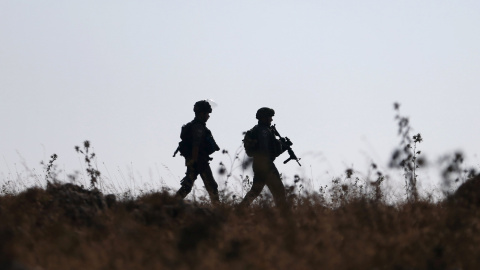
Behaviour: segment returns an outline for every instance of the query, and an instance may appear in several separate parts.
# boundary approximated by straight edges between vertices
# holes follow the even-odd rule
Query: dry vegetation
[[[385,194],[387,190],[382,183],[389,179],[372,164],[371,175],[363,179],[356,178],[354,169],[347,169],[345,178],[334,178],[330,187],[322,187],[318,190],[305,190],[300,177],[295,177],[293,186],[287,187],[290,210],[280,210],[273,205],[270,196],[263,194],[250,208],[242,209],[235,207],[237,198],[226,190],[222,191],[222,204],[214,207],[206,200],[201,198],[193,203],[176,200],[168,190],[143,193],[139,196],[103,195],[97,188],[102,175],[93,164],[95,157],[88,141],[75,149],[84,159],[91,186],[86,188],[71,184],[59,183],[54,163],[58,156],[54,154],[45,166],[45,180],[48,184],[17,191],[12,189],[12,181],[7,182],[0,188],[0,269],[233,269],[449,269],[478,269],[480,262],[480,179],[475,170],[463,167],[463,156],[459,153],[448,159],[441,172],[446,189],[463,183],[456,192],[440,200],[427,199],[417,192],[417,170],[427,162],[420,156],[419,144],[423,139],[419,134],[411,136],[408,118],[400,116],[398,109],[399,105],[395,103],[401,143],[393,153],[390,167],[403,170],[406,200],[390,200]],[[219,172],[231,177],[235,156],[229,169],[221,163]],[[242,178],[247,189],[251,183],[248,178]]]
[[[46,189],[32,188],[17,195],[0,195],[0,269],[367,269],[476,269],[480,263],[479,251],[480,231],[479,200],[471,190],[480,188],[478,176],[445,202],[413,201],[390,206],[374,196],[337,194],[335,206],[319,193],[299,197],[290,192],[291,212],[281,212],[265,197],[251,208],[238,211],[229,201],[215,208],[206,203],[191,204],[175,200],[167,191],[144,195],[138,198],[118,201],[111,195],[106,196],[95,190],[86,190],[71,184],[49,184]],[[338,187],[344,191],[350,187]]]

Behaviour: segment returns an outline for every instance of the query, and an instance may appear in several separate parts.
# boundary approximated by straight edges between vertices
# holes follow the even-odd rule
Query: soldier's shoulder
[[[254,129],[264,131],[264,130],[266,131],[270,131],[269,127],[268,127],[264,125],[258,125],[254,126]]]
[[[267,128],[262,126],[258,126],[257,131],[256,129],[256,134],[258,134],[258,136],[263,137],[269,137],[270,133],[270,130]]]
[[[188,122],[182,126],[187,126],[191,127],[195,122],[195,120],[191,120],[193,121]]]
[[[193,120],[190,122],[188,124],[195,128],[205,128],[205,124],[201,123],[201,122],[194,119],[195,120]]]
[[[262,127],[258,125],[256,125],[250,129],[249,132],[253,135],[258,135],[261,131],[262,133]]]

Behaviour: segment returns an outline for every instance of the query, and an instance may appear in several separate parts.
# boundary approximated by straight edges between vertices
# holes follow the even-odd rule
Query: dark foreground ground
[[[0,269],[400,269],[480,269],[480,217],[477,199],[469,192],[479,188],[474,184],[458,192],[453,199],[439,203],[419,201],[390,206],[380,200],[359,196],[339,196],[336,207],[326,203],[319,194],[302,197],[290,197],[293,205],[290,215],[281,212],[264,200],[244,211],[237,210],[228,202],[215,208],[206,204],[192,204],[175,201],[167,192],[148,194],[133,200],[117,200],[113,197],[68,184],[64,185],[54,184],[45,189],[33,188],[17,195],[0,195]]]

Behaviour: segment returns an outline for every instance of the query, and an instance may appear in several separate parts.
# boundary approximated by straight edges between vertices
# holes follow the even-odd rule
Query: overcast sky
[[[284,155],[275,163],[287,178],[299,173],[314,179],[317,187],[342,174],[347,166],[364,172],[373,160],[385,169],[393,149],[399,142],[392,103],[400,102],[403,115],[409,116],[415,133],[420,132],[425,139],[420,145],[422,153],[433,163],[442,155],[461,149],[468,155],[467,164],[479,168],[480,128],[477,122],[480,78],[480,1],[413,0],[399,1],[128,1],[16,1],[2,0],[0,5],[0,145],[2,181],[25,171],[22,162],[42,173],[41,160],[47,161],[54,152],[60,156],[56,163],[64,172],[60,179],[84,166],[73,147],[89,139],[98,157],[98,168],[113,181],[134,182],[157,182],[160,177],[170,186],[177,189],[185,171],[182,157],[171,157],[178,141],[181,125],[193,119],[193,104],[200,99],[212,99],[218,104],[207,123],[221,148],[233,152],[240,146],[243,132],[256,124],[255,111],[265,105],[276,110],[275,122],[280,132],[294,142],[293,148],[302,159],[302,168],[293,162],[283,165]],[[215,168],[225,155],[217,152],[211,166]],[[424,176],[434,182],[438,174],[431,173]]]

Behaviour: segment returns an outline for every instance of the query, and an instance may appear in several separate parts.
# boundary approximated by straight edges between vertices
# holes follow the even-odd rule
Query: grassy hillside
[[[272,199],[264,192],[249,209],[237,209],[238,198],[227,190],[221,190],[222,203],[214,208],[205,198],[194,196],[194,202],[176,200],[168,190],[143,192],[137,197],[126,191],[123,195],[102,194],[97,187],[102,188],[102,175],[95,165],[95,156],[88,140],[74,150],[84,158],[90,188],[58,182],[55,161],[58,157],[53,153],[49,162],[44,164],[45,176],[35,175],[35,188],[22,184],[21,174],[0,186],[0,269],[240,269],[453,269],[478,269],[480,262],[480,180],[476,169],[465,167],[461,152],[446,158],[440,171],[445,191],[452,190],[461,184],[455,193],[436,200],[418,193],[418,169],[427,164],[418,147],[423,139],[419,133],[412,136],[408,118],[400,115],[398,103],[394,105],[400,141],[391,158],[389,168],[403,171],[404,195],[401,199],[389,197],[384,183],[390,178],[373,163],[366,176],[358,176],[354,170],[347,168],[344,176],[332,179],[331,185],[312,190],[303,187],[307,180],[295,175],[293,186],[286,186],[290,209],[281,211],[272,205]],[[237,152],[231,160],[230,169],[222,163],[218,173],[231,177],[235,162],[239,161]],[[243,191],[252,187],[249,177],[240,175]],[[77,175],[68,175],[73,184]],[[247,159],[241,166],[250,166]]]
[[[71,184],[50,184],[45,188],[31,188],[18,195],[0,195],[0,269],[476,269],[480,264],[480,219],[477,196],[469,191],[478,189],[479,177],[469,181],[455,195],[443,202],[419,200],[389,205],[377,194],[350,192],[354,186],[340,185],[329,190],[329,200],[321,193],[300,196],[290,187],[291,211],[282,212],[272,205],[269,197],[263,197],[250,208],[239,210],[227,198],[219,207],[213,207],[207,202],[189,203],[175,200],[167,191],[148,194],[134,199],[117,200],[114,195],[105,195],[95,190],[87,190]]]

